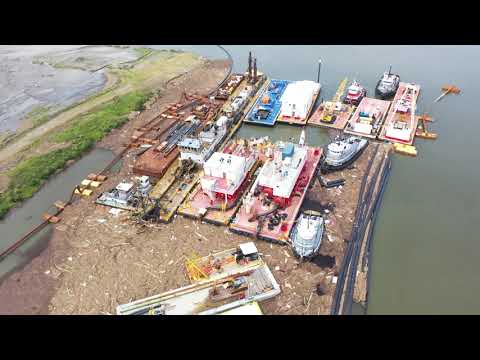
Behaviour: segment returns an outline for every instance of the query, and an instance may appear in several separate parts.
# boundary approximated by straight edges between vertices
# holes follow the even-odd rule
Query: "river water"
[[[65,202],[68,200],[74,187],[80,183],[88,174],[97,172],[104,168],[114,157],[113,152],[103,149],[95,149],[49,181],[36,193],[34,197],[24,202],[21,207],[13,210],[0,222],[0,249],[5,249],[11,245],[23,235],[42,222],[42,214],[48,211],[52,213],[55,211],[54,202],[59,200]],[[22,267],[43,250],[46,246],[53,230],[50,225],[29,239],[11,254],[7,256],[4,260],[0,261],[0,281],[13,271]]]
[[[428,112],[437,121],[429,127],[440,135],[436,141],[417,140],[416,144],[419,154],[417,158],[395,156],[390,180],[386,189],[373,238],[368,314],[480,314],[480,283],[477,279],[480,269],[480,262],[476,259],[480,248],[480,238],[477,234],[480,221],[480,168],[478,164],[478,139],[480,128],[480,119],[476,105],[480,75],[477,67],[480,59],[480,46],[308,46],[225,46],[235,60],[234,71],[245,71],[250,49],[257,58],[258,69],[273,78],[293,80],[316,79],[319,59],[322,59],[321,82],[323,86],[320,98],[330,99],[343,77],[356,78],[372,93],[379,77],[391,65],[404,81],[416,82],[422,86],[418,107],[419,112]],[[273,130],[249,126],[241,129],[244,135],[263,134],[283,138],[298,137],[299,128],[276,125]],[[221,50],[213,46],[174,46],[181,49],[195,51],[206,57],[218,57],[223,55]],[[443,84],[454,84],[462,90],[462,95],[449,95],[438,103],[433,103]],[[325,130],[308,129],[307,138],[313,144],[320,145],[329,139]]]

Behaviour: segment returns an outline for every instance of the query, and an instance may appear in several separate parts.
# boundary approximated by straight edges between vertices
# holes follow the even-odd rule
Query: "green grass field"
[[[65,148],[55,150],[42,155],[36,156],[23,161],[10,171],[8,175],[12,179],[6,191],[0,195],[0,220],[4,217],[8,211],[18,203],[32,197],[50,176],[66,165],[67,161],[79,158],[93,147],[96,142],[100,140],[112,130],[124,124],[128,119],[129,113],[133,111],[141,111],[145,103],[151,94],[141,91],[135,91],[117,98],[102,106],[95,112],[81,116],[62,131],[53,135],[51,140],[55,143],[66,144]]]

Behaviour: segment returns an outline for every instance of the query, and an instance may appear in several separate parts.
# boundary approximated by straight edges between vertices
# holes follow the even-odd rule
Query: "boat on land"
[[[315,256],[319,251],[325,227],[324,220],[320,212],[312,210],[305,210],[300,215],[295,226],[292,231],[290,238],[292,243],[292,248],[295,255],[302,259],[309,259]]]
[[[315,102],[320,92],[321,86],[319,83],[311,81],[305,80],[303,81],[297,81],[289,83],[280,99],[281,105],[280,113],[276,121],[292,124],[305,125]]]
[[[304,145],[305,135],[304,130],[298,144],[280,141],[276,143],[270,157],[266,160],[250,190],[244,198],[241,207],[230,225],[230,229],[235,232],[275,242],[287,243],[289,234],[299,211],[309,185],[314,178],[321,155],[321,149]]]
[[[383,127],[379,137],[382,140],[409,145],[413,143],[418,123],[418,118],[415,114],[416,108],[416,104],[420,90],[420,86],[416,84],[402,82],[392,103],[391,108],[386,118],[384,127]]]
[[[367,140],[355,136],[351,136],[344,139],[337,139],[328,145],[325,153],[325,157],[321,164],[321,171],[324,173],[340,170],[345,168],[354,162],[361,154],[368,144]]]
[[[393,97],[397,91],[399,87],[400,83],[400,75],[391,73],[391,65],[389,70],[383,74],[382,78],[378,82],[375,90],[375,94],[382,99],[387,99]]]
[[[344,132],[348,134],[365,137],[373,139],[376,139],[380,132],[390,106],[391,102],[383,100],[366,97],[364,97],[348,122]]]
[[[366,96],[367,92],[367,90],[363,87],[355,80],[354,80],[347,90],[347,93],[342,103],[358,106],[362,99]]]
[[[274,125],[281,110],[281,103],[280,99],[286,88],[289,82],[285,80],[278,80],[272,79],[264,93],[260,96],[250,112],[244,120],[245,122],[262,125],[270,126]]]

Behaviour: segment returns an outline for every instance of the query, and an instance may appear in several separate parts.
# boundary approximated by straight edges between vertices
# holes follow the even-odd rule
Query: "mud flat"
[[[0,314],[26,314],[47,313],[49,301],[57,286],[62,273],[68,273],[57,268],[68,269],[70,263],[67,255],[74,249],[69,242],[65,243],[65,235],[77,238],[76,231],[72,233],[66,230],[72,226],[76,228],[89,229],[84,222],[85,215],[97,208],[101,211],[108,211],[108,208],[93,204],[96,193],[90,198],[81,199],[62,214],[62,221],[55,226],[51,240],[43,251],[21,270],[8,277],[0,286]],[[161,96],[144,111],[132,117],[130,121],[120,128],[112,130],[110,134],[97,144],[98,147],[107,148],[118,154],[130,140],[135,130],[155,117],[161,112],[167,108],[170,103],[178,101],[183,91],[204,93],[214,88],[224,77],[227,71],[227,61],[223,60],[203,62],[198,66],[164,85],[164,96]],[[127,153],[120,173],[112,175],[109,181],[96,191],[100,192],[114,186],[123,179],[130,177],[133,164],[133,156]],[[65,262],[68,268],[64,268],[61,264]],[[52,204],[45,204],[46,209]]]

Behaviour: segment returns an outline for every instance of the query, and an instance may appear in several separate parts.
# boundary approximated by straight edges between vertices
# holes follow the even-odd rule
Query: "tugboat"
[[[321,165],[321,169],[322,173],[340,170],[348,166],[359,157],[368,144],[367,140],[354,136],[352,136],[346,139],[337,139],[328,145],[325,158]]]
[[[352,84],[348,87],[347,91],[347,95],[345,97],[343,101],[343,103],[358,106],[362,99],[366,96],[367,92],[367,90],[363,87],[356,81],[354,80]]]
[[[291,235],[292,246],[294,254],[301,259],[309,259],[313,257],[318,253],[323,235],[325,226],[324,224],[324,220],[320,213],[312,210],[305,210],[300,216],[295,227],[294,228]]]
[[[378,96],[383,100],[394,96],[399,86],[400,82],[400,76],[396,74],[391,73],[391,65],[389,71],[384,73],[382,78],[378,81],[375,92],[377,96]]]

